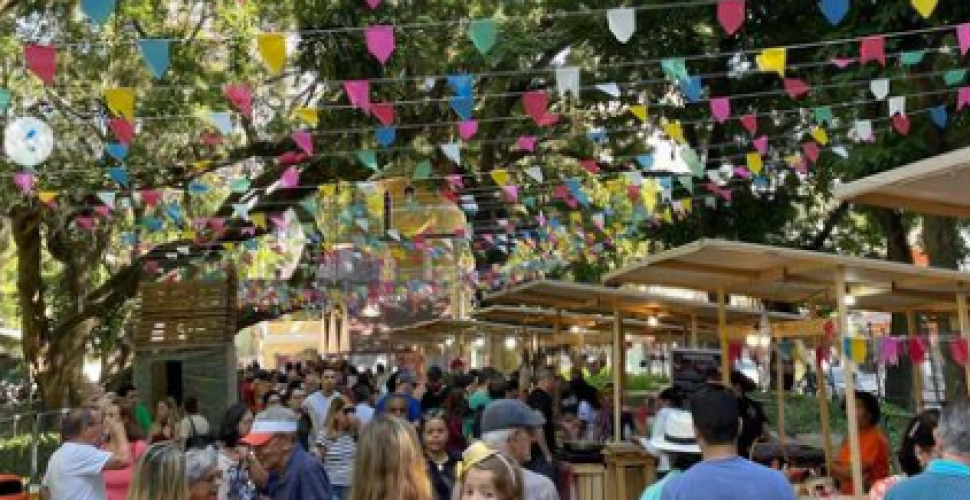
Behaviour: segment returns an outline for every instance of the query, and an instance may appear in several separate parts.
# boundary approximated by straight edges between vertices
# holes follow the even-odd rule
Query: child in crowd
[[[420,427],[419,431],[428,465],[428,469],[432,486],[436,500],[451,500],[456,476],[456,467],[459,462],[459,458],[448,451],[447,446],[450,435],[445,413],[438,408],[425,413],[420,422]]]
[[[479,442],[474,444],[465,451],[460,473],[461,481],[461,500],[524,500],[524,476],[518,465],[510,458],[490,448],[483,443]]]
[[[354,465],[357,449],[357,425],[354,417],[355,407],[346,399],[342,397],[336,397],[331,403],[325,424],[325,430],[319,437],[317,443],[321,448],[321,455],[323,459],[323,464],[335,493],[335,500],[341,500],[345,499],[352,483]]]

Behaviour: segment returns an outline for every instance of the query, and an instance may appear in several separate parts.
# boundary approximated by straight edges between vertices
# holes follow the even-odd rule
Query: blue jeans
[[[348,486],[335,485],[331,485],[333,492],[333,500],[345,500],[349,492],[350,487]]]

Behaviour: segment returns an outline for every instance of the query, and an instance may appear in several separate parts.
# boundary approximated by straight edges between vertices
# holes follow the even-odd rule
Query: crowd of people
[[[563,441],[609,441],[613,436],[612,387],[594,388],[576,368],[567,381],[552,369],[506,375],[492,369],[466,371],[457,363],[447,371],[435,366],[420,374],[405,370],[359,371],[347,363],[318,361],[268,371],[253,365],[241,373],[240,402],[228,408],[216,426],[199,412],[199,399],[190,395],[179,405],[172,397],[161,398],[150,412],[134,387],[124,386],[113,394],[93,394],[84,406],[67,413],[62,422],[62,444],[49,461],[42,492],[49,499],[214,500],[480,500],[557,500],[568,495],[568,485],[556,459]],[[761,406],[746,395],[751,386],[737,373],[729,386],[709,382],[688,396],[673,388],[661,392],[650,431],[640,415],[621,414],[621,436],[648,435],[647,450],[658,457],[658,481],[643,491],[642,500],[793,499],[795,495],[788,477],[779,470],[747,460],[754,442],[769,438],[767,419]],[[970,404],[959,401],[940,414],[922,413],[911,424],[898,457],[903,475],[889,476],[889,443],[878,429],[880,407],[876,399],[860,393],[859,418],[866,489],[874,500],[919,500],[934,490],[933,499],[970,498]],[[844,449],[831,472],[845,491],[851,492],[851,469]]]

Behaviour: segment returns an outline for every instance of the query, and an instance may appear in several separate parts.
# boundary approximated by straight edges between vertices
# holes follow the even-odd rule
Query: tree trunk
[[[908,229],[900,213],[893,210],[879,209],[876,214],[886,236],[887,260],[912,264],[912,250],[908,240]],[[915,398],[913,392],[913,366],[908,357],[901,357],[897,365],[887,365],[886,369],[885,390],[885,399],[894,404],[911,410],[915,408]],[[892,314],[891,332],[899,332],[906,331],[907,324],[905,314]]]
[[[951,218],[935,216],[925,216],[922,239],[931,266],[952,269],[958,269],[962,251],[962,244],[955,220]],[[945,383],[945,395],[948,402],[967,394],[964,371],[962,367],[952,362],[948,362],[947,356],[944,348],[941,358]],[[954,330],[948,317],[942,315],[939,319],[939,333],[944,336],[953,334]]]

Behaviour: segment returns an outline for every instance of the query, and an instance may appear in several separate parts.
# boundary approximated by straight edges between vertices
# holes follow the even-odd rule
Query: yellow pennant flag
[[[267,222],[265,213],[251,213],[249,217],[252,222],[253,222],[254,226],[260,229],[265,229],[267,226]]]
[[[659,188],[655,179],[648,179],[650,180],[645,180],[642,186],[641,191],[644,207],[646,208],[647,212],[651,214],[655,212],[657,201],[657,195],[659,192]]]
[[[336,184],[324,184],[319,187],[319,191],[322,196],[326,198],[333,197],[336,193]]]
[[[319,121],[319,114],[317,109],[304,107],[303,108],[299,108],[294,111],[294,115],[295,115],[303,121],[311,126],[316,127]]]
[[[868,351],[866,339],[862,338],[850,338],[850,358],[857,364],[861,364],[865,362],[867,357]]]
[[[693,200],[694,199],[688,198],[681,200],[682,207],[685,213],[688,213],[692,212],[692,208]]]
[[[664,125],[664,130],[667,135],[672,139],[679,143],[685,143],[686,141],[681,123],[678,120],[673,122],[669,122]]]
[[[582,225],[583,220],[582,218],[582,214],[579,212],[571,212],[570,215],[570,219],[572,223],[578,225]]]
[[[912,5],[919,13],[923,18],[929,18],[937,6],[939,0],[912,0]]]
[[[105,90],[105,99],[110,110],[115,114],[129,120],[134,120],[134,91],[130,88],[116,88]]]
[[[55,200],[56,196],[56,192],[48,191],[38,191],[38,197],[41,202],[45,204],[51,204]]]
[[[755,59],[760,70],[767,72],[775,72],[784,77],[786,70],[786,65],[787,53],[786,48],[771,48],[763,50]]]
[[[756,175],[760,175],[763,168],[763,161],[760,153],[753,152],[746,155],[747,168]]]
[[[510,177],[509,172],[503,169],[498,169],[491,172],[491,176],[495,183],[500,186],[504,186],[508,185]]]
[[[286,41],[283,34],[277,33],[262,33],[257,36],[257,44],[259,53],[264,63],[271,72],[277,75],[281,74],[285,66],[287,54],[286,53]]]
[[[193,229],[188,229],[183,232],[183,238],[185,239],[194,241],[196,239],[197,235],[196,231]]]
[[[211,166],[212,162],[208,160],[204,160],[193,163],[193,167],[195,172],[199,173],[203,172]]]
[[[670,224],[674,223],[673,222],[673,218],[672,213],[669,207],[666,207],[663,211],[662,215],[662,219],[666,222]]]
[[[647,106],[643,105],[635,105],[630,107],[630,112],[642,122],[646,122],[648,117],[648,110]]]
[[[824,147],[829,141],[829,137],[826,131],[820,127],[813,127],[810,133],[812,137],[820,144]]]

